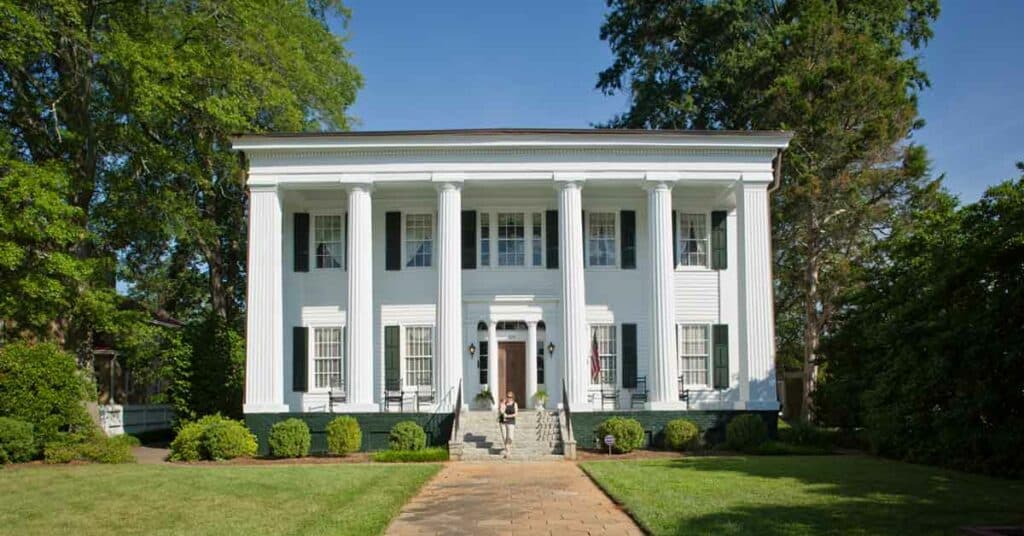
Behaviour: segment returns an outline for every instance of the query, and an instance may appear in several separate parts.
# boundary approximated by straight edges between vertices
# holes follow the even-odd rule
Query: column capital
[[[441,182],[435,181],[435,189],[439,192],[457,191],[461,191],[462,187],[462,181],[447,181]]]
[[[528,327],[532,328],[536,328],[536,325],[537,327],[539,321],[537,320],[528,319],[523,321],[526,323]]]
[[[364,192],[368,194],[372,194],[374,189],[373,183],[369,182],[361,182],[357,183],[345,183],[344,186],[345,190],[350,194],[354,192]]]

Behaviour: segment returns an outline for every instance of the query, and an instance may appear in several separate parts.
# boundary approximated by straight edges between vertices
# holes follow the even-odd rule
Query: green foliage
[[[827,447],[831,442],[831,438],[830,434],[809,423],[802,421],[798,421],[790,425],[780,426],[778,432],[780,442],[792,445],[818,447]]]
[[[257,444],[255,436],[248,430],[242,422],[228,419],[224,419],[208,426],[203,434],[202,449],[211,460],[227,460],[246,456],[250,457],[255,455],[257,450]]]
[[[79,370],[75,359],[52,344],[39,344],[33,345],[17,342],[0,347],[0,414],[33,424],[37,443],[41,445],[56,440],[64,433],[88,431],[93,426],[83,404],[90,393],[89,384]]]
[[[44,448],[44,462],[53,464],[69,463],[73,461],[83,461],[106,464],[134,463],[136,461],[131,451],[132,444],[130,440],[118,439],[123,436],[109,438],[99,433],[85,439],[68,441],[59,441],[48,443]]]
[[[32,459],[38,450],[33,434],[33,427],[30,423],[7,417],[0,417],[0,464],[24,462]]]
[[[601,442],[606,435],[611,435],[616,439],[611,449],[617,453],[627,453],[643,446],[644,436],[644,431],[641,424],[636,420],[631,418],[613,417],[601,422],[595,432]]]
[[[693,450],[699,447],[701,438],[699,429],[697,425],[691,421],[684,419],[674,419],[667,423],[664,430],[666,447],[672,450],[681,451]]]
[[[198,417],[218,413],[240,419],[244,378],[245,350],[243,337],[223,320],[215,315],[209,315],[206,319],[186,324],[183,340],[173,346],[173,352],[166,355],[170,379],[167,396],[179,419],[192,420]]]
[[[362,433],[357,420],[349,416],[339,416],[331,421],[326,428],[326,432],[328,452],[334,455],[345,456],[360,449],[362,442]]]
[[[732,449],[745,452],[752,451],[767,442],[768,438],[767,429],[764,422],[761,417],[751,414],[742,414],[734,418],[727,424],[726,431],[726,445]]]
[[[377,462],[396,463],[423,462],[432,462],[447,461],[450,457],[447,449],[443,447],[430,447],[417,450],[386,450],[373,453],[373,461]]]
[[[129,447],[128,448],[141,446],[141,440],[137,437],[132,435],[126,434],[111,437],[111,441],[116,443],[123,444]]]
[[[53,442],[44,446],[44,462],[50,464],[65,464],[79,459],[78,447],[74,444],[65,442]]]
[[[389,436],[389,445],[391,450],[400,450],[415,451],[423,449],[426,445],[426,434],[424,430],[420,425],[413,421],[402,421],[394,425],[390,431]]]
[[[815,399],[823,424],[847,428],[862,427],[873,451],[884,456],[1006,476],[1024,476],[1024,414],[1020,410],[1024,404],[1024,307],[1024,177],[990,188],[977,203],[961,207],[948,195],[938,203],[919,206],[910,217],[892,230],[891,237],[879,246],[881,262],[874,270],[862,273],[859,287],[846,295],[849,305],[843,312],[841,327],[824,342],[825,379]]]
[[[275,423],[272,427],[268,441],[271,455],[281,458],[296,458],[308,455],[310,449],[311,437],[309,427],[304,421],[295,417]]]
[[[214,420],[220,418],[217,416],[208,416],[196,422],[186,422],[182,424],[176,436],[170,445],[170,453],[169,460],[174,461],[197,461],[204,458],[204,454],[202,448],[202,443],[203,435],[208,424]]]
[[[494,403],[494,398],[488,387],[483,387],[474,397],[474,401],[481,405],[486,405]]]

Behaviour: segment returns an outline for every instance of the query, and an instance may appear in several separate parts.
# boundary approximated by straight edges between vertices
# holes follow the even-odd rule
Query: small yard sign
[[[604,442],[608,447],[609,454],[611,454],[612,448],[615,442],[615,438],[614,436],[609,434],[604,437]]]

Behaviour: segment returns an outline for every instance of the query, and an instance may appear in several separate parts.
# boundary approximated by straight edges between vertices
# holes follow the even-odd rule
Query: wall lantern
[[[549,342],[547,346],[547,350],[549,357],[553,356],[553,354],[555,350],[555,346],[553,342]]]
[[[476,347],[474,343],[471,343],[468,348],[469,358],[472,361],[476,352]]]

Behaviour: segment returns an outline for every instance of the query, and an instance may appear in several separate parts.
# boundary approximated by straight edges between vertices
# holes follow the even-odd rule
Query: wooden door
[[[525,407],[526,382],[525,343],[521,342],[500,342],[499,347],[498,363],[499,373],[498,382],[499,392],[494,394],[497,402],[504,400],[508,391],[514,391],[519,408]]]

